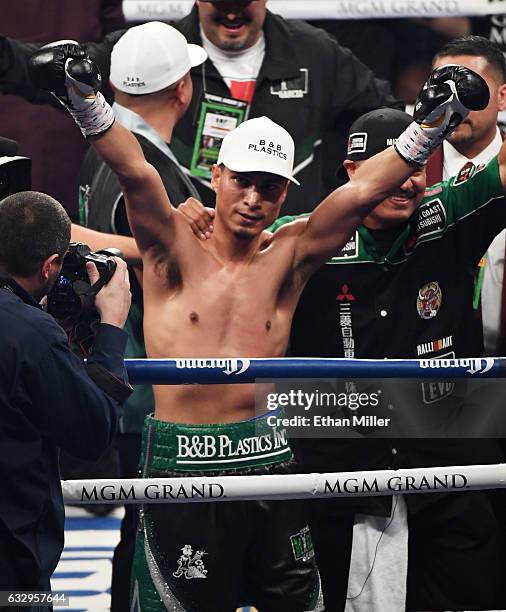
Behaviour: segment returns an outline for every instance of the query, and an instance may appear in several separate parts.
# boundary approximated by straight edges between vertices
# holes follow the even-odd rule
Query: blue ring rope
[[[428,378],[432,379],[459,378],[506,378],[506,358],[472,358],[429,360],[364,360],[308,358],[251,358],[197,358],[175,359],[129,359],[125,360],[130,382],[134,384],[222,384],[254,382],[259,379],[348,378]]]

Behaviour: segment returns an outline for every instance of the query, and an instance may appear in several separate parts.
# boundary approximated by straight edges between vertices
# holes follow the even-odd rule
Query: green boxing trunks
[[[323,609],[319,576],[315,561],[311,537],[301,502],[297,500],[275,501],[248,501],[148,504],[141,509],[132,576],[132,591],[131,612],[234,612],[239,606],[252,605],[262,611],[299,612]],[[294,473],[295,462],[284,431],[268,426],[267,415],[249,421],[212,425],[188,425],[163,422],[147,416],[143,433],[142,468],[144,478]],[[182,480],[181,487],[173,488],[171,494],[175,497],[191,496]]]

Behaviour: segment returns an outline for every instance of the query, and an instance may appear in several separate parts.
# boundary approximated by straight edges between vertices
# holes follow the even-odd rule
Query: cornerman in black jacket
[[[63,258],[69,244],[71,222],[62,206],[51,197],[37,192],[20,192],[0,201],[0,355],[0,476],[2,484],[0,507],[0,590],[49,591],[51,577],[63,549],[64,513],[58,463],[59,447],[85,459],[97,459],[109,445],[115,432],[121,404],[130,392],[123,361],[127,334],[121,329],[126,319],[131,300],[126,264],[116,257],[117,268],[110,281],[97,293],[96,306],[101,318],[93,350],[86,366],[69,350],[66,334],[50,315],[43,311],[39,301],[49,293],[61,270]],[[87,264],[90,281],[95,282],[100,277],[94,264]]]

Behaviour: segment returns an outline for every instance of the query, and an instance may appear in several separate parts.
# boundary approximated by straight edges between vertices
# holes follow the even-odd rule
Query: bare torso
[[[188,225],[184,222],[178,226],[178,249],[174,252],[149,252],[144,258],[144,329],[146,349],[149,358],[236,357],[279,357],[285,355],[293,313],[303,285],[291,271],[294,249],[294,236],[272,240],[267,232],[258,250],[248,261],[232,262],[220,261],[212,239],[203,243],[193,236]],[[240,421],[255,414],[255,384],[231,384],[227,385],[166,385],[154,387],[156,408],[155,417],[161,420],[186,423],[214,423]]]

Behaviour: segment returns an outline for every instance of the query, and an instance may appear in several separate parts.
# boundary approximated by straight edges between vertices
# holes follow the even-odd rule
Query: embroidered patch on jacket
[[[469,161],[461,168],[459,172],[455,177],[453,183],[454,186],[458,186],[465,183],[472,177],[475,172],[475,166],[473,162]]]
[[[284,99],[303,98],[308,92],[309,87],[308,68],[300,68],[300,76],[289,79],[277,81],[272,84],[270,90],[271,95],[277,96],[279,98]]]
[[[305,526],[302,530],[295,534],[290,536],[290,538],[293,554],[296,561],[301,560],[305,562],[314,557],[314,549],[309,527]]]
[[[357,230],[351,237],[341,250],[327,263],[332,263],[340,261],[358,257],[359,251],[359,235]]]
[[[446,212],[441,200],[437,199],[424,202],[419,206],[416,227],[416,234],[418,239],[438,233],[442,232],[446,226]]]
[[[442,291],[437,281],[432,281],[421,287],[418,293],[416,307],[417,305],[417,311],[421,319],[428,320],[433,318],[437,315],[442,303]]]
[[[208,571],[205,566],[201,558],[208,553],[198,550],[194,553],[191,545],[186,545],[181,549],[182,553],[177,562],[178,566],[177,570],[173,574],[174,578],[179,578],[183,576],[187,579],[194,579],[199,578],[203,579],[207,578]]]

